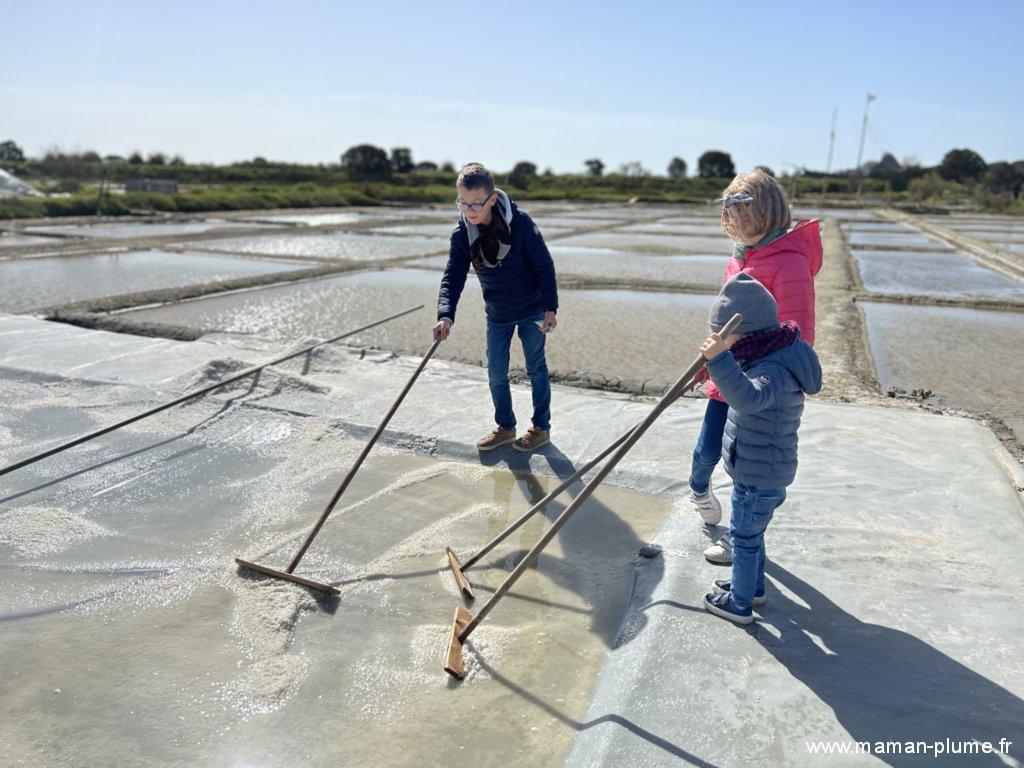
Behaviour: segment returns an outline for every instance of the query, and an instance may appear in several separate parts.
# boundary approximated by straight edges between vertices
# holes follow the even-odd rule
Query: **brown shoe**
[[[523,436],[514,441],[513,446],[515,449],[523,452],[531,452],[550,442],[550,432],[541,430],[532,425]]]
[[[497,426],[475,444],[480,451],[488,451],[512,442],[516,440],[516,432],[514,429],[510,430],[505,430]]]

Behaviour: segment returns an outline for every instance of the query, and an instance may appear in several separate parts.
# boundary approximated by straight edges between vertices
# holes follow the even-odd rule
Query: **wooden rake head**
[[[463,641],[459,638],[471,620],[471,616],[465,608],[458,606],[455,610],[452,629],[450,635],[445,658],[444,670],[455,678],[460,680],[465,678],[465,668],[463,656]]]
[[[464,574],[461,562],[451,547],[447,547],[446,552],[450,568],[460,589],[466,598],[471,601],[476,598]]]
[[[290,581],[315,590],[334,596],[340,595],[340,591],[336,588],[332,586],[313,581],[286,571],[279,570],[244,560],[236,556],[235,561],[238,566],[257,572],[280,579]]]

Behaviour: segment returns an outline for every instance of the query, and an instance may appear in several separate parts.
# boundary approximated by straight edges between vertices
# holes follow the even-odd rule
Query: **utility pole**
[[[97,200],[96,216],[101,216],[104,199],[107,193],[107,169],[106,162],[101,156],[101,177]]]
[[[871,102],[876,99],[876,93],[868,92],[866,98],[864,109],[862,124],[862,129],[860,138],[857,162],[858,183],[857,194],[858,201],[860,200],[863,183],[863,178],[862,165],[867,126],[868,126],[868,109]]]
[[[836,134],[837,106],[834,106],[833,111],[830,138],[830,143],[825,175],[823,179],[821,195],[821,202],[824,203],[826,198],[827,186],[832,164]]]

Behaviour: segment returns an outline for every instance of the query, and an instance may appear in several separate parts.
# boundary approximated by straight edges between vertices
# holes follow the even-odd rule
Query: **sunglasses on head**
[[[744,204],[754,202],[754,197],[746,192],[741,192],[736,194],[726,196],[721,199],[724,208],[727,209],[737,204]]]

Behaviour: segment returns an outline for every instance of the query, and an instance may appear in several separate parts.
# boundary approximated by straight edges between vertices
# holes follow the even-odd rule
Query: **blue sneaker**
[[[721,594],[710,593],[705,595],[703,601],[705,609],[716,615],[742,625],[750,624],[753,620],[752,608],[741,609],[733,603],[730,593],[726,592]]]
[[[723,580],[715,580],[713,584],[713,591],[716,595],[731,592],[731,580],[727,579]],[[766,601],[766,597],[764,592],[756,593],[753,599],[753,605],[763,605]]]

